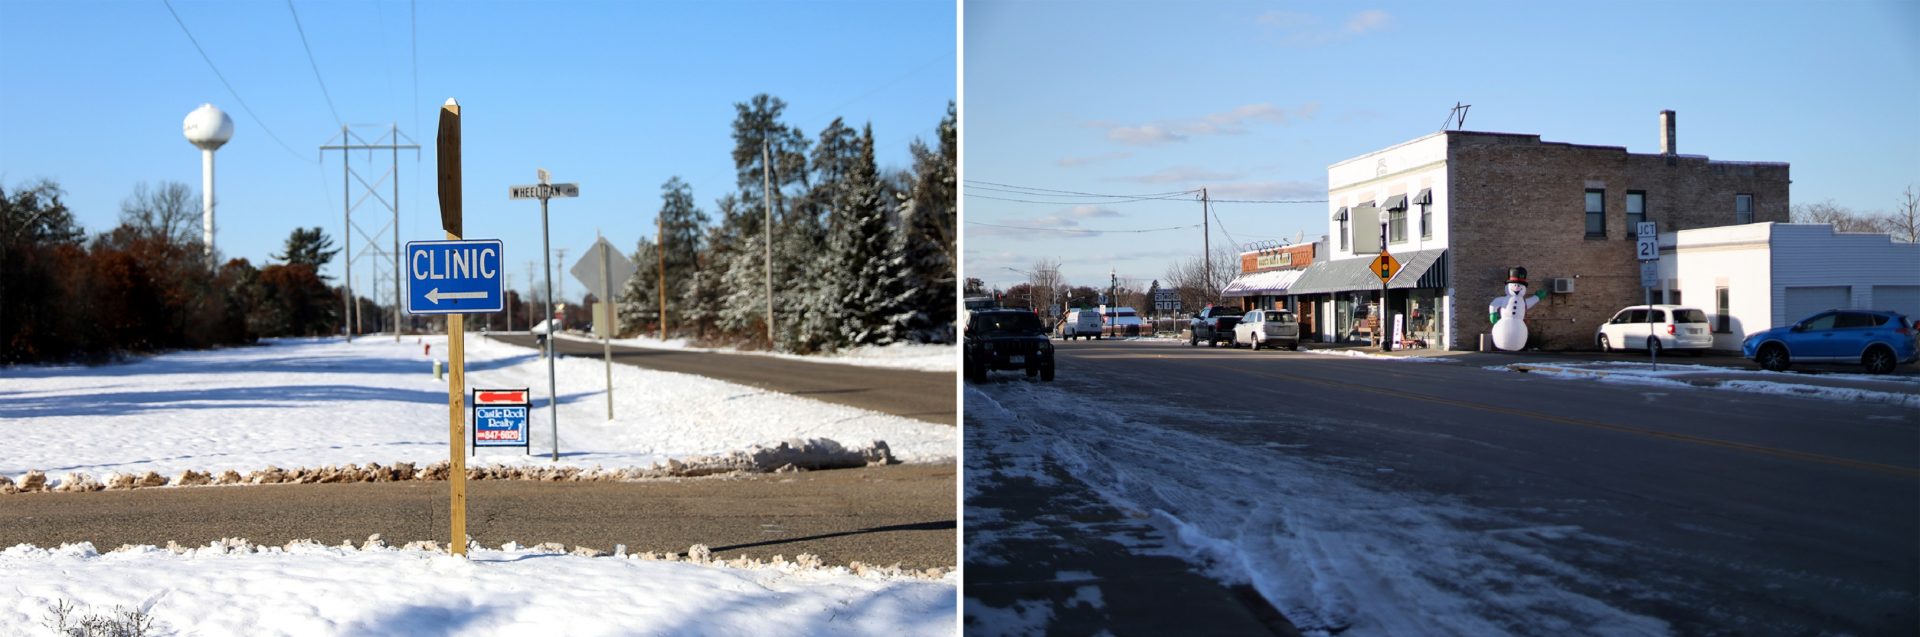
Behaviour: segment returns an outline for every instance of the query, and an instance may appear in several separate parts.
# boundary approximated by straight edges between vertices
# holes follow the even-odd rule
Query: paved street
[[[1671,385],[1617,384],[1487,370],[1476,364],[1368,360],[1304,353],[1196,348],[1155,341],[1058,342],[1059,380],[1048,385],[1001,373],[967,396],[970,491],[976,438],[1011,427],[1044,440],[1030,445],[1102,498],[1147,520],[1163,514],[1213,569],[1249,579],[1267,601],[1304,629],[1462,633],[1491,629],[1527,633],[1672,631],[1681,634],[1911,633],[1920,617],[1920,416],[1910,406],[1768,395]],[[969,598],[996,597],[987,583],[1009,567],[973,562],[976,528],[969,509]],[[1073,539],[1044,550],[1012,547],[1021,560],[1068,559]],[[1012,503],[997,518],[1047,521],[1049,510]],[[1234,587],[1219,586],[1216,599],[1240,599]]]
[[[661,481],[560,483],[510,480],[469,482],[468,533],[490,548],[512,540],[525,545],[554,542],[609,551],[621,543],[631,552],[684,553],[693,543],[707,544],[717,557],[817,554],[830,565],[854,561],[914,568],[953,567],[955,560],[954,465],[898,465],[830,471]],[[0,497],[0,547],[29,542],[43,547],[88,540],[103,552],[124,544],[202,544],[231,536],[271,545],[308,537],[325,543],[361,542],[378,532],[388,544],[447,539],[447,482],[375,483],[164,488],[86,493],[34,493]]]
[[[877,368],[831,363],[819,363],[764,356],[613,346],[614,362],[663,371],[692,374],[838,404],[947,425],[955,425],[954,373]],[[554,346],[561,355],[600,358],[603,354],[602,344],[559,339]],[[490,334],[489,339],[533,348],[535,339],[525,334]]]

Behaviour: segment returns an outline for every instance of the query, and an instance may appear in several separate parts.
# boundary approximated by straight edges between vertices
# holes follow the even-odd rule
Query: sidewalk
[[[1861,392],[1861,397],[1899,403],[1920,405],[1920,365],[1902,365],[1892,374],[1870,375],[1858,366],[1826,364],[1817,365],[1801,364],[1785,372],[1768,372],[1744,357],[1726,352],[1709,352],[1697,357],[1689,354],[1662,354],[1656,362],[1645,352],[1537,351],[1507,352],[1454,351],[1439,349],[1414,349],[1383,352],[1374,346],[1351,344],[1301,343],[1301,349],[1344,353],[1374,358],[1402,358],[1425,357],[1443,359],[1477,367],[1504,367],[1519,372],[1539,372],[1597,377],[1624,376],[1665,379],[1700,387],[1739,387],[1771,383],[1784,386],[1778,393],[1814,393],[1820,389]]]

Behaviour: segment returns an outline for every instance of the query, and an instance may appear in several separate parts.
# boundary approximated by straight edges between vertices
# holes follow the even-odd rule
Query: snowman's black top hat
[[[1525,267],[1510,267],[1507,283],[1517,283],[1523,285],[1527,285],[1527,271]]]

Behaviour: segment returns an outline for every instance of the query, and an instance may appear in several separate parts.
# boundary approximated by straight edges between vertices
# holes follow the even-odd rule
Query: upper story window
[[[1338,223],[1339,249],[1345,251],[1350,250],[1350,238],[1349,217],[1347,208],[1341,207],[1335,214],[1335,219]]]
[[[1389,218],[1388,229],[1390,243],[1400,243],[1406,241],[1407,213],[1406,208],[1397,208],[1389,210]]]
[[[1736,224],[1744,224],[1751,223],[1753,219],[1754,208],[1753,195],[1749,194],[1736,194],[1735,202]]]
[[[1423,189],[1416,195],[1415,202],[1419,207],[1420,236],[1424,239],[1432,237],[1432,222],[1431,189]]]
[[[1585,229],[1587,238],[1604,238],[1606,234],[1605,227],[1604,189],[1587,189],[1585,193]]]
[[[1637,237],[1639,224],[1645,221],[1645,200],[1646,196],[1644,191],[1628,191],[1626,195],[1626,232],[1629,237]]]

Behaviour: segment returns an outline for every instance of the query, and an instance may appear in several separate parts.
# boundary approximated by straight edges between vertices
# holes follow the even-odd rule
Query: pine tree
[[[950,101],[947,114],[938,127],[938,151],[930,150],[917,140],[911,145],[915,160],[913,188],[901,210],[903,266],[907,285],[913,292],[905,305],[917,314],[907,324],[908,337],[927,342],[952,342],[955,305],[952,292],[955,283],[954,230],[957,217],[956,163],[957,157],[957,122],[954,104]]]
[[[657,324],[659,319],[658,262],[654,241],[643,237],[637,244],[635,252],[629,255],[638,268],[617,296],[617,309],[619,317],[619,324],[629,331],[628,336],[635,332],[645,336],[658,335],[654,329],[647,327]]]
[[[870,124],[864,129],[860,142],[860,157],[848,175],[845,208],[838,211],[844,214],[845,226],[838,229],[834,249],[839,262],[834,269],[841,281],[841,333],[846,343],[852,345],[883,345],[894,341],[903,330],[911,312],[906,308],[907,290],[902,274],[902,261],[894,235],[889,210],[874,158],[871,128]]]

